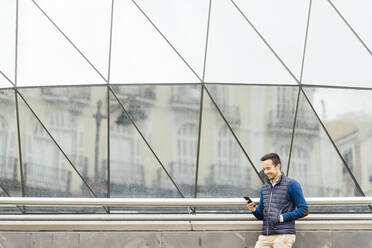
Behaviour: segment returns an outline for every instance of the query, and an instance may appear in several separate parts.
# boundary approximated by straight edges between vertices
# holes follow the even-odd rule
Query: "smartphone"
[[[251,203],[253,201],[249,198],[251,197],[245,196],[244,195],[244,199],[248,201],[248,203]]]

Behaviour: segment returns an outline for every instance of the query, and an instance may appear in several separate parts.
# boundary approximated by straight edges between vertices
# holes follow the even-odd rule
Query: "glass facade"
[[[258,196],[264,179],[260,158],[266,153],[275,152],[281,156],[283,172],[301,183],[306,197],[372,196],[372,76],[372,48],[371,4],[363,1],[356,5],[344,0],[273,1],[189,0],[176,1],[125,0],[121,1],[87,0],[49,1],[45,0],[5,0],[0,2],[0,129],[0,196],[173,198]],[[112,210],[144,212],[155,212],[157,208],[92,208],[16,207],[1,207],[0,212],[108,212]],[[195,211],[226,211],[230,209],[207,207]],[[186,212],[187,208],[163,208],[167,212]],[[354,207],[346,210],[364,212],[370,209]],[[245,211],[244,207],[233,210]]]

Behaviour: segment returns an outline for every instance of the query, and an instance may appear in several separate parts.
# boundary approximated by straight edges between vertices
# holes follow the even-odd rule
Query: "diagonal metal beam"
[[[264,184],[264,180],[261,177],[254,164],[250,158],[248,154],[244,148],[230,125],[224,115],[220,109],[212,96],[209,91],[207,87],[205,87],[205,90],[214,105],[225,123],[233,136],[243,152],[246,157],[250,163],[252,167],[263,184]]]
[[[252,28],[261,39],[274,55],[278,60],[291,76],[299,85],[300,83],[300,82],[294,74],[289,68],[275,51],[266,40],[258,30],[253,24],[242,11],[236,4],[233,0],[230,0],[235,7],[242,16]]]
[[[168,44],[178,56],[192,72],[200,81],[201,82],[203,81],[195,71],[190,65],[183,57],[178,51],[170,42],[160,30],[148,16],[143,10],[137,3],[135,0],[131,0],[133,3],[144,16],[156,30]]]
[[[362,39],[349,23],[341,13],[336,7],[331,0],[327,0],[328,2],[336,12],[342,20],[347,26],[350,30],[357,38],[367,51],[372,57],[372,53],[371,50]]]
[[[125,114],[126,114],[130,121],[133,125],[140,136],[152,153],[163,170],[176,188],[178,192],[181,196],[183,198],[185,198],[184,194],[182,192],[169,173],[159,158],[154,151],[151,146],[138,127],[135,122],[131,115],[128,112],[115,93],[111,87],[112,86],[108,86],[112,94],[121,107]]]
[[[35,0],[31,0],[34,4],[42,13],[52,24],[64,37],[73,47],[96,72],[107,84],[108,81],[101,73],[92,63],[81,51],[72,41],[57,25],[48,15],[36,2]]]

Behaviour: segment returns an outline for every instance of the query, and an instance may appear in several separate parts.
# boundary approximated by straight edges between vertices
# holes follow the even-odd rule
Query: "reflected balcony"
[[[215,164],[210,165],[210,173],[208,177],[207,182],[208,184],[229,185],[236,186],[240,186],[241,184],[238,179],[242,178],[242,174],[241,167],[238,165],[234,165],[227,163],[219,163]]]
[[[131,104],[135,104],[148,107],[154,105],[154,104],[157,99],[155,89],[153,86],[110,86],[114,89],[113,90],[117,96],[121,101],[124,104],[130,103]]]
[[[200,86],[177,86],[179,87],[172,88],[172,92],[171,97],[169,102],[173,109],[178,110],[188,110],[199,111],[200,109],[200,97],[201,93]]]
[[[0,179],[2,186],[6,188],[7,189],[18,191],[20,187],[20,183],[18,179],[19,173],[18,174],[19,169],[18,158],[7,156],[0,156]]]
[[[110,167],[111,171],[110,178],[111,184],[120,185],[145,185],[144,169],[142,164],[133,163],[129,162],[121,161],[110,160]]]
[[[82,106],[86,106],[90,103],[91,95],[91,89],[88,87],[48,87],[44,88],[41,88],[41,95],[44,100],[55,104],[77,104]]]
[[[64,192],[71,193],[71,172],[64,168],[58,168],[54,167],[50,164],[46,165],[47,164],[31,163],[24,163],[24,181],[26,182],[26,186],[29,188],[35,189],[43,191],[54,192]],[[37,192],[34,193],[38,194]]]
[[[5,179],[12,180],[17,180],[18,170],[18,159],[14,157],[4,156],[0,156],[0,164],[1,162],[0,169],[0,177],[3,181]]]
[[[290,111],[270,111],[268,123],[267,127],[269,131],[274,132],[292,132],[293,128],[294,120],[294,113]],[[296,124],[296,132],[311,135],[317,135],[319,131],[319,121],[309,114],[303,112],[299,112],[297,117]]]
[[[178,184],[190,185],[191,184],[193,185],[195,180],[196,166],[195,164],[181,161],[175,161],[170,163],[170,170],[169,172],[172,177],[176,180]]]

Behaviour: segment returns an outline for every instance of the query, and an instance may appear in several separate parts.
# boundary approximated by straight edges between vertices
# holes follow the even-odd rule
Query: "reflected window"
[[[184,85],[186,86],[181,86],[173,87],[172,90],[172,96],[171,100],[172,102],[181,103],[187,103],[194,104],[199,103],[200,99],[201,92],[200,87],[199,85]]]
[[[236,142],[228,132],[231,132],[226,128],[222,128],[219,133],[218,140],[218,163],[216,167],[215,166],[215,171],[216,181],[222,184],[232,185],[237,186],[241,186],[241,180],[240,180],[242,173],[240,165],[240,153],[239,148]]]
[[[27,186],[35,189],[40,188],[46,189],[54,191],[70,192],[71,174],[67,169],[70,165],[58,148],[39,123],[34,129],[31,137],[29,137],[29,142],[27,146],[28,150],[28,156],[25,165],[26,182]],[[67,155],[72,153],[74,136],[61,130],[56,129],[57,136],[70,141],[70,151],[65,151]],[[60,122],[61,125],[64,122]]]
[[[195,175],[195,167],[197,152],[197,145],[198,129],[197,125],[188,123],[181,126],[177,132],[177,148],[178,164],[173,166],[173,175],[179,180],[176,182],[180,183],[189,184],[194,181]]]
[[[288,88],[278,87],[276,91],[276,98],[277,98],[276,102],[276,106],[273,107],[276,109],[276,118],[287,118],[292,116],[295,111],[297,96],[298,89],[296,88]]]
[[[112,131],[110,141],[110,165],[112,173],[111,174],[111,183],[121,185],[144,185],[144,172],[143,165],[139,162],[141,161],[139,157],[140,141],[131,133],[135,130],[130,130],[124,125],[114,125],[114,129]]]
[[[0,176],[1,180],[17,180],[17,160],[15,156],[15,150],[14,152],[15,142],[15,133],[10,132],[9,128],[8,123],[4,117],[0,115],[0,172]]]
[[[294,152],[293,153],[291,160],[291,165],[290,165],[293,169],[293,176],[301,182],[305,182],[306,178],[309,174],[310,173],[308,165],[310,162],[309,152],[304,149],[301,147],[293,147]]]
[[[354,175],[355,177],[354,163],[353,154],[353,150],[352,148],[348,148],[342,153],[343,155],[343,157],[350,170]],[[343,169],[342,170],[343,172],[344,182],[346,181],[349,183],[343,185],[349,185],[347,184],[352,183],[349,173],[345,167],[346,166],[342,166]],[[346,191],[355,195],[359,195],[356,189],[354,192],[352,192],[352,188],[348,187],[345,188]]]

